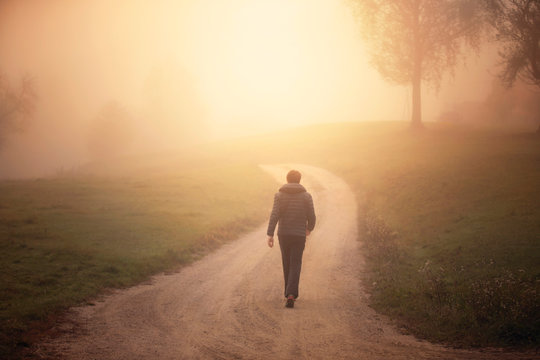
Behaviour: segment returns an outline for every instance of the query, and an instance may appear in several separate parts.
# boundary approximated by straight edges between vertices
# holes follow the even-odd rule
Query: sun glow
[[[205,13],[207,22],[189,24],[194,69],[198,70],[202,89],[211,106],[215,134],[260,132],[283,126],[300,125],[313,122],[346,121],[372,117],[373,109],[367,107],[378,100],[368,99],[369,92],[372,96],[381,80],[368,65],[351,13],[342,4],[325,0],[315,2],[304,0],[293,1],[279,0],[232,0],[225,6],[204,1],[191,8],[190,18],[199,18]]]
[[[35,122],[18,141],[14,142],[0,154],[0,160],[14,168],[35,166],[36,170],[76,163],[88,156],[87,139],[90,125],[104,104],[112,100],[124,106],[133,117],[133,151],[147,151],[158,148],[173,148],[211,139],[273,131],[289,127],[324,122],[391,119],[402,107],[402,101],[392,101],[403,89],[387,87],[368,63],[354,18],[342,1],[330,0],[158,0],[151,2],[144,0],[86,0],[35,2],[7,0],[0,2],[0,49],[0,71],[11,75],[28,73],[35,77],[39,92],[39,102]],[[23,158],[20,154],[38,153],[49,161],[45,164],[30,155]]]
[[[285,91],[298,82],[301,74],[301,44],[295,24],[298,20],[294,2],[251,2],[236,13],[233,21],[234,25],[231,31],[231,55],[230,59],[231,75],[250,90],[261,95],[277,94]]]

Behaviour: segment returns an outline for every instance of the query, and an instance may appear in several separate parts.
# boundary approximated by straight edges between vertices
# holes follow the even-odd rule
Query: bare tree
[[[353,4],[361,22],[362,33],[369,46],[371,62],[384,78],[392,82],[403,85],[412,85],[412,115],[411,124],[413,128],[422,128],[421,101],[421,86],[424,81],[438,89],[444,70],[453,70],[464,46],[479,48],[485,13],[483,3],[477,0],[350,0]]]
[[[540,0],[487,0],[491,7],[492,12],[491,22],[497,33],[497,40],[502,43],[502,48],[499,52],[501,59],[502,70],[500,76],[502,81],[507,87],[511,87],[518,78],[526,83],[540,88]],[[540,134],[540,125],[537,131]]]
[[[5,76],[0,74],[0,147],[8,132],[15,131],[23,129],[24,121],[34,113],[37,99],[33,80],[27,75],[22,78],[17,88],[12,88]]]

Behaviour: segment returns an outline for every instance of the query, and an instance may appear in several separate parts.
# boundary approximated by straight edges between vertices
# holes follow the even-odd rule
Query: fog
[[[23,74],[32,75],[39,99],[34,116],[26,122],[25,130],[6,135],[0,149],[0,177],[28,177],[49,175],[64,169],[71,169],[100,157],[91,151],[96,138],[106,142],[103,133],[110,129],[109,137],[125,139],[113,155],[119,155],[170,150],[223,138],[248,135],[320,122],[410,120],[410,89],[386,83],[370,65],[360,37],[358,25],[346,3],[333,0],[196,0],[172,1],[92,0],[6,1],[0,2],[0,71],[15,85]],[[446,76],[438,93],[425,87],[423,108],[425,120],[435,120],[441,112],[463,102],[484,100],[492,86],[497,58],[495,49],[487,47],[477,56],[467,56],[467,65],[459,66],[454,78]],[[113,131],[108,123],[102,121],[107,111],[116,111],[106,104],[116,104],[125,125]]]

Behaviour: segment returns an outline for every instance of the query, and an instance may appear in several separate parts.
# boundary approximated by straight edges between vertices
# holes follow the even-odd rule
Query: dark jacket
[[[306,236],[306,230],[312,231],[315,225],[316,219],[312,197],[303,186],[297,183],[289,183],[284,185],[280,188],[278,193],[275,194],[273,208],[270,217],[267,233],[268,236],[273,236],[277,224],[279,221],[278,235],[283,235]]]

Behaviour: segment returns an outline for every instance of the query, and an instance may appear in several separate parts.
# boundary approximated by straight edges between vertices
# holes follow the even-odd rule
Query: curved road
[[[302,165],[293,165],[303,173],[303,183],[313,195],[318,219],[317,227],[307,241],[301,280],[300,297],[294,309],[285,309],[282,294],[282,278],[279,245],[271,249],[266,246],[265,225],[172,275],[160,275],[153,278],[151,283],[116,292],[94,305],[73,309],[76,331],[65,331],[62,336],[40,346],[39,353],[47,357],[64,357],[70,359],[391,359],[474,359],[528,358],[523,354],[506,354],[495,351],[485,352],[460,351],[430,344],[399,333],[367,305],[367,297],[359,281],[363,267],[356,226],[357,210],[354,195],[345,182],[323,169]],[[262,166],[282,183],[289,166]],[[273,194],[269,194],[269,211]]]

